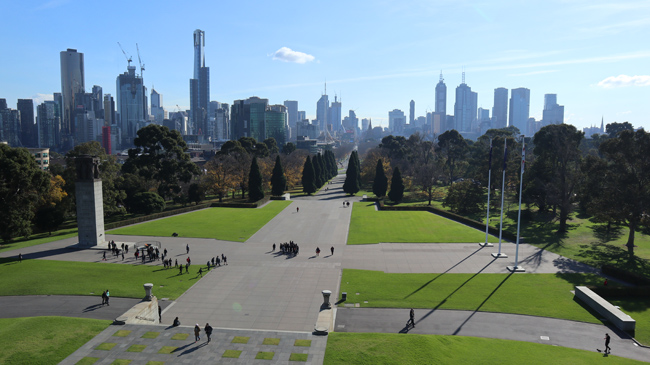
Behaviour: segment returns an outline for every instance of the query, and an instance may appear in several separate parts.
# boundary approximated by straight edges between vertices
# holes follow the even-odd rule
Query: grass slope
[[[553,363],[560,364],[588,365],[605,363],[610,364],[641,364],[641,362],[614,356],[605,357],[601,354],[582,350],[517,341],[456,336],[387,334],[367,333],[334,333],[329,333],[324,364],[365,364],[369,365],[390,364],[545,364]]]
[[[348,239],[348,244],[364,244],[384,242],[446,242],[451,243],[484,242],[486,233],[431,213],[422,211],[376,211],[374,203],[361,202],[353,204],[353,208]],[[497,237],[489,236],[489,242],[499,242]]]
[[[42,233],[33,235],[28,239],[19,239],[6,243],[0,244],[0,253],[6,251],[28,247],[45,243],[64,239],[76,236],[77,234],[77,228],[70,228],[66,229],[63,229],[52,233],[52,235],[48,235],[47,233]]]
[[[110,325],[111,321],[90,319],[54,317],[32,317],[28,318],[22,318],[0,319],[0,343],[2,343],[2,351],[0,351],[0,363],[5,364],[57,364]]]
[[[209,238],[231,241],[244,242],[261,228],[291,203],[290,201],[272,201],[265,206],[257,209],[243,208],[211,208],[152,221],[108,231],[109,234],[128,235],[157,236],[171,236],[175,231],[180,237]]]
[[[436,274],[397,274],[363,270],[343,269],[340,292],[354,293],[348,296],[348,302],[360,303],[360,307],[453,309],[522,314],[565,319],[596,323],[601,323],[589,311],[573,300],[573,295],[570,291],[576,285],[588,285],[600,283],[601,279],[595,275],[577,274]]]
[[[103,290],[109,289],[112,297],[142,298],[142,283],[154,283],[154,292],[157,297],[164,298],[176,299],[192,285],[197,281],[195,270],[190,274],[177,275],[179,270],[171,269],[164,269],[158,266],[76,262],[45,260],[24,260],[20,263],[14,259],[0,259],[0,295],[4,296],[13,295],[95,295],[100,296]]]

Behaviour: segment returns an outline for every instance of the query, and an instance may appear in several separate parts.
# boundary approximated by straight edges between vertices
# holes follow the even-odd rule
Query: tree
[[[279,196],[283,194],[286,189],[287,179],[284,172],[281,161],[280,156],[276,156],[275,166],[274,166],[271,180],[272,190],[272,195]]]
[[[441,169],[434,153],[432,145],[428,150],[428,152],[416,160],[416,168],[414,172],[414,176],[415,182],[428,197],[428,205],[431,205],[434,192],[438,184],[438,182],[441,176]]]
[[[467,143],[463,137],[455,130],[450,130],[445,132],[438,137],[438,142],[439,150],[443,159],[444,159],[449,178],[449,183],[453,182],[456,177],[457,170],[460,164],[465,158],[468,148]]]
[[[279,149],[275,138],[271,137],[268,138],[263,141],[263,142],[266,146],[270,154],[275,154],[279,153]]]
[[[188,198],[190,202],[194,202],[196,204],[200,203],[205,197],[205,192],[203,186],[197,183],[193,183],[189,185],[188,192]]]
[[[381,159],[378,159],[377,161],[375,177],[373,183],[373,192],[376,196],[380,198],[386,195],[388,187],[388,181],[384,171],[384,167]]]
[[[614,138],[621,132],[625,130],[629,130],[632,131],[634,130],[633,125],[628,122],[620,123],[615,122],[606,125],[606,129],[605,129],[610,138]]]
[[[58,229],[65,220],[68,214],[69,208],[66,203],[68,202],[67,197],[68,196],[64,189],[65,185],[65,180],[59,175],[54,176],[50,176],[50,185],[49,189],[41,198],[40,206],[36,212],[34,222],[35,226],[42,232],[47,232],[51,235],[52,232]]]
[[[154,192],[143,192],[135,194],[133,201],[133,212],[139,214],[144,214],[148,215],[154,213],[163,211],[165,208],[165,202],[163,198]]]
[[[388,196],[393,202],[400,202],[403,198],[404,190],[404,186],[402,178],[399,168],[400,167],[396,167],[393,172],[393,175],[391,181],[391,186],[389,191]]]
[[[481,212],[484,204],[483,189],[477,184],[470,180],[465,180],[460,182],[454,183],[449,187],[447,195],[443,203],[443,207],[449,207],[454,212],[462,214],[469,214]]]
[[[31,235],[31,222],[34,216],[34,210],[41,200],[42,196],[47,193],[50,188],[50,181],[49,174],[40,169],[32,155],[25,148],[12,148],[5,144],[0,144],[0,237],[6,242],[16,237]]]
[[[303,169],[302,177],[302,181],[303,191],[309,195],[313,194],[317,189],[315,183],[315,172],[311,157],[308,155],[305,161]]]
[[[343,187],[343,189],[346,194],[353,195],[357,193],[360,189],[360,178],[358,161],[355,157],[356,155],[356,151],[353,151],[350,156],[348,163],[348,167],[346,171],[346,178]]]
[[[151,124],[137,131],[138,136],[134,140],[135,148],[129,150],[129,156],[123,167],[124,172],[137,174],[148,180],[156,181],[159,195],[163,197],[173,196],[181,191],[180,182],[188,183],[193,177],[199,174],[199,167],[192,162],[190,156],[186,152],[188,148],[186,143],[179,132],[160,125]]]
[[[286,154],[284,155],[289,155],[296,150],[296,145],[290,142],[287,142],[282,148],[282,153]]]
[[[286,156],[281,156],[285,175],[287,179],[287,190],[295,187],[301,182],[302,174],[303,169],[308,152],[304,150],[297,150]]]
[[[264,198],[264,192],[262,186],[262,175],[257,161],[257,157],[254,157],[251,164],[248,182],[249,198],[252,201],[257,201]]]
[[[544,182],[544,187],[547,192],[547,198],[548,202],[559,209],[559,224],[558,232],[563,233],[567,231],[567,220],[571,211],[576,189],[581,177],[580,165],[581,157],[579,146],[584,134],[571,125],[566,124],[547,125],[536,133],[533,140],[536,163],[541,163],[545,165],[548,179]]]
[[[224,196],[237,187],[237,178],[236,173],[237,169],[235,165],[238,163],[233,156],[218,154],[206,164],[206,172],[202,179],[202,184],[207,192],[215,194],[219,197],[219,201],[222,202]]]
[[[315,184],[317,188],[318,188],[322,187],[324,183],[323,178],[323,168],[321,163],[320,154],[318,154],[312,158],[312,162],[314,167],[315,177]]]
[[[587,182],[593,188],[591,200],[588,205],[590,211],[603,220],[625,223],[629,230],[627,245],[630,260],[634,255],[635,232],[641,225],[650,226],[648,218],[648,207],[650,207],[650,158],[650,133],[640,130],[636,131],[624,130],[619,132],[617,136],[606,141],[601,144],[599,150],[603,156],[603,160],[593,161],[587,172]]]

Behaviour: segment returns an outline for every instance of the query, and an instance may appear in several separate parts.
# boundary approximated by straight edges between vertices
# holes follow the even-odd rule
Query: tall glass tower
[[[68,49],[65,51],[60,52],[61,78],[62,112],[61,134],[62,150],[68,150],[74,148],[74,138],[76,131],[73,114],[76,106],[75,97],[76,95],[85,93],[84,62],[84,54],[79,52],[75,49]]]
[[[205,44],[205,32],[197,28],[193,33],[194,47],[194,60],[193,77],[190,81],[190,117],[192,133],[201,135],[204,140],[208,137],[208,122],[209,118],[208,114],[210,98],[209,75],[209,68],[205,66],[205,54],[204,50]]]

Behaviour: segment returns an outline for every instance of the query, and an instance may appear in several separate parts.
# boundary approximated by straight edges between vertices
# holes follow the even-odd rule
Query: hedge
[[[631,284],[645,286],[650,286],[650,279],[632,272],[610,265],[603,265],[601,268],[601,272],[606,275],[608,275],[626,282]]]

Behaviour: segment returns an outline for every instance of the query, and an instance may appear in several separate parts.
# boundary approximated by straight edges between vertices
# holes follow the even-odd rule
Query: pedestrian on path
[[[409,320],[407,322],[407,328],[409,325],[413,328],[415,328],[414,317],[414,309],[412,308],[411,307],[409,316],[410,316]]]
[[[189,266],[190,266],[188,262],[185,266],[186,273],[189,274]]]
[[[227,258],[226,256],[222,254],[222,260],[223,258],[224,265],[228,265],[227,262]]]
[[[195,342],[199,341],[200,339],[200,332],[201,330],[198,324],[198,322],[195,326],[194,330],[195,336]]]
[[[173,326],[175,327],[180,326],[180,321],[178,317],[176,317],[173,322]]]
[[[275,251],[276,247],[276,245],[274,242],[272,246],[272,251]]]
[[[22,253],[19,253],[18,257],[18,261],[21,262],[22,262]],[[104,259],[105,257],[105,251],[104,253]]]
[[[106,305],[110,306],[109,302],[110,296],[109,290],[107,289],[105,293],[106,293]]]
[[[189,254],[190,249],[189,248],[189,244],[186,244],[186,253]]]
[[[162,310],[159,304],[158,306],[159,322],[162,322],[162,318],[161,316]]]
[[[122,259],[123,262],[124,259],[124,255],[125,257],[124,252],[124,250],[123,249],[121,255]]]
[[[204,330],[206,334],[208,341],[207,340],[208,344],[211,340],[211,336],[213,328],[208,324],[210,323],[206,323]]]
[[[104,250],[103,255],[102,261],[106,261],[106,250],[105,252]]]
[[[183,267],[181,264],[179,267],[179,275],[182,275],[183,271]]]
[[[320,252],[320,250],[318,246],[316,249],[316,255],[319,256]]]
[[[334,252],[334,248],[332,245],[331,250],[331,256],[333,256]]]
[[[299,207],[296,207],[297,211],[298,214],[299,212]]]
[[[102,306],[106,304],[107,301],[106,296],[106,291],[103,291],[101,296],[102,298]]]
[[[609,345],[611,339],[608,333],[606,333],[605,338],[605,354],[609,354],[611,351],[611,349]]]

